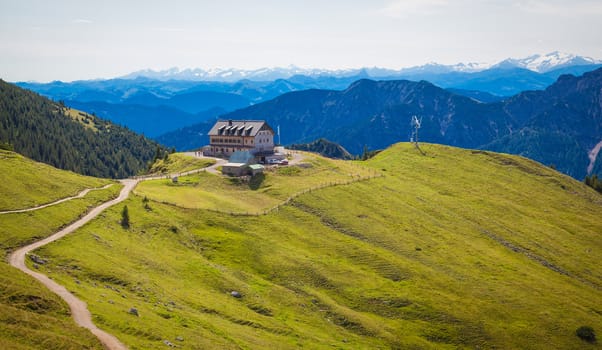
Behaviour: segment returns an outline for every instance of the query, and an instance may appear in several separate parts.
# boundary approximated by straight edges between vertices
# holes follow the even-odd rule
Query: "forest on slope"
[[[61,169],[70,170],[87,175],[110,178],[120,178],[130,176],[146,170],[150,161],[158,154],[167,151],[157,143],[126,128],[88,114],[69,109],[60,103],[54,102],[35,93],[0,80],[0,146],[11,149],[32,159],[49,164]]]

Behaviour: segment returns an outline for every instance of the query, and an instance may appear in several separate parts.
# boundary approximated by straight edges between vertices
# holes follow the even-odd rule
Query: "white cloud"
[[[515,3],[514,5],[523,11],[531,13],[546,15],[574,16],[593,15],[602,15],[602,2],[589,0],[579,1],[545,0],[547,1],[539,0],[522,0]]]
[[[378,12],[388,17],[399,18],[407,17],[413,15],[421,15],[433,13],[440,9],[449,6],[449,0],[396,0],[390,2]]]
[[[93,21],[86,19],[76,19],[72,20],[73,23],[80,24],[89,24],[93,23]]]

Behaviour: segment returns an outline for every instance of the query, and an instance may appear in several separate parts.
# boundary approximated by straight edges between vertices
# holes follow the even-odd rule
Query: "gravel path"
[[[228,162],[227,160],[220,158],[199,155],[195,152],[185,152],[186,155],[191,156],[196,158],[207,159],[211,159],[216,161],[216,163],[206,168],[205,169],[204,167],[205,171],[218,175],[221,175],[221,171],[220,173],[216,168]],[[184,176],[187,173],[183,173]]]
[[[27,254],[36,249],[59,239],[81,227],[97,216],[106,209],[126,199],[131,191],[139,181],[127,179],[119,181],[125,185],[117,198],[106,202],[93,209],[83,217],[56,233],[44,239],[18,249],[9,256],[9,264],[28,274],[38,280],[53,292],[66,301],[70,308],[73,318],[77,324],[90,330],[102,343],[109,350],[115,350],[128,349],[116,337],[98,328],[92,321],[91,315],[85,302],[79,299],[66,289],[45,275],[31,270],[26,266],[25,261]]]
[[[51,236],[18,249],[9,256],[9,264],[38,280],[50,290],[66,301],[70,308],[74,321],[79,325],[90,330],[108,350],[120,350],[128,348],[114,336],[98,328],[92,321],[91,314],[87,308],[87,304],[68,291],[65,287],[60,285],[42,273],[30,270],[25,264],[25,260],[28,253],[38,248],[55,241],[73,232],[87,223],[106,209],[125,200],[140,181],[159,179],[172,175],[157,175],[147,177],[119,180],[124,186],[117,198],[106,202],[96,207],[84,216]],[[50,203],[32,208],[0,212],[0,214],[25,212],[40,209],[85,196],[91,189],[86,189],[75,196],[66,198]],[[216,160],[215,164],[202,170],[192,170],[178,175],[185,175],[200,171],[207,171],[216,174],[220,174],[216,168],[228,162],[224,159],[209,157],[203,157]],[[304,156],[293,153],[293,162],[299,162]],[[196,156],[193,151],[190,156]],[[100,189],[108,188],[110,184]]]
[[[114,184],[109,184],[99,188],[85,189],[78,194],[74,196],[64,198],[53,202],[38,206],[24,209],[11,210],[5,211],[0,211],[0,214],[21,213],[26,212],[33,211],[56,205],[70,200],[84,197],[88,193],[93,190],[99,190],[106,189]]]

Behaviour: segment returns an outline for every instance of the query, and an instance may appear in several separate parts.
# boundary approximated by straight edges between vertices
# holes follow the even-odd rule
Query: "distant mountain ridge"
[[[232,110],[250,105],[252,94],[247,98],[234,89],[243,90],[242,83],[235,86],[228,84],[201,84],[193,82],[175,82],[165,83],[146,79],[124,80],[115,79],[104,81],[81,81],[70,83],[55,82],[50,84],[18,83],[18,86],[32,90],[56,101],[62,101],[68,106],[88,112],[121,125],[125,125],[135,131],[153,137],[175,129],[201,122]],[[234,92],[227,91],[231,87]]]
[[[440,125],[439,130],[425,128],[423,134],[435,142],[475,148],[490,145],[492,149],[527,155],[544,163],[557,166],[561,170],[578,178],[584,176],[582,163],[590,158],[584,150],[592,147],[590,139],[584,144],[579,136],[568,136],[566,132],[544,132],[542,125],[530,126],[527,121],[557,103],[553,98],[537,104],[534,97],[552,85],[564,74],[579,76],[602,67],[598,60],[555,52],[547,55],[535,55],[522,59],[508,59],[494,66],[471,64],[448,66],[429,64],[404,70],[402,76],[391,70],[376,68],[330,72],[308,71],[289,67],[288,74],[297,74],[285,79],[258,81],[252,79],[277,77],[270,68],[245,75],[246,79],[235,81],[160,80],[147,78],[78,81],[70,83],[55,82],[46,84],[26,83],[17,84],[53,99],[128,127],[137,132],[156,138],[159,142],[182,149],[191,149],[206,143],[206,130],[219,117],[248,106],[253,110],[266,108],[263,102],[280,103],[277,107],[267,109],[256,118],[286,118],[272,113],[291,113],[288,118],[313,119],[318,110],[326,116],[346,113],[335,108],[353,108],[373,118],[370,124],[361,118],[347,118],[315,124],[282,122],[291,142],[306,143],[325,136],[339,143],[353,153],[359,154],[365,145],[381,148],[400,139],[409,138],[406,119],[396,120],[392,115],[408,119],[412,113],[432,113],[431,126]],[[357,94],[355,98],[363,100],[364,105],[354,105],[349,101],[338,101],[336,96],[345,96],[359,91],[356,81],[371,80],[373,74],[380,81],[409,81],[423,84],[402,86],[397,83],[390,83],[388,88],[413,90],[415,97],[401,100],[393,95],[386,108],[370,101],[374,94],[390,94],[379,90],[388,84],[380,83],[373,92],[368,91]],[[561,139],[565,141],[557,145],[556,157],[548,157],[542,145]],[[334,99],[320,102],[330,104],[327,110],[313,103],[323,98],[324,91],[329,91],[326,97]],[[300,92],[300,100],[286,96],[292,92]],[[595,161],[588,166],[595,174],[598,168]],[[446,90],[432,89],[426,81]],[[379,129],[370,131],[378,122],[383,124]],[[490,125],[478,125],[483,117]],[[234,72],[225,72],[229,77],[235,76]],[[275,72],[284,75],[286,69]],[[366,88],[371,84],[367,82],[361,88]],[[519,93],[524,102],[516,98]]]
[[[589,174],[602,174],[602,158],[595,150],[597,145],[602,144],[602,68],[581,77],[566,75],[560,77],[557,82],[543,91],[522,93],[506,101],[503,108],[519,118],[528,118],[520,130],[512,132],[482,147],[491,150],[522,155],[559,168],[563,172],[580,179]]]
[[[317,78],[326,76],[333,77],[356,77],[361,76],[373,78],[379,78],[420,74],[440,74],[456,72],[471,73],[479,72],[492,68],[521,68],[540,73],[546,73],[554,70],[571,66],[602,64],[602,60],[598,60],[588,57],[555,51],[547,54],[537,54],[518,59],[514,58],[509,58],[495,64],[479,63],[472,62],[449,65],[430,63],[420,66],[398,69],[391,69],[375,67],[366,67],[355,69],[333,69],[303,68],[295,66],[252,69],[216,68],[210,69],[194,68],[180,69],[176,67],[159,71],[148,69],[133,72],[120,78],[125,79],[145,78],[161,80],[219,81],[224,82],[234,82],[245,79],[257,81],[268,81],[280,79],[287,79],[299,75]]]
[[[564,75],[545,90],[524,92],[503,101],[486,103],[442,89],[428,82],[359,80],[342,91],[315,89],[288,93],[274,99],[223,115],[224,119],[265,119],[272,125],[280,125],[283,144],[306,143],[324,137],[341,145],[354,154],[359,154],[366,145],[372,150],[385,148],[392,143],[411,139],[411,116],[419,114],[423,119],[419,140],[467,148],[481,148],[527,156],[547,165],[553,165],[559,170],[581,180],[589,171],[602,174],[602,161],[598,159],[590,160],[590,153],[602,140],[602,68],[579,77]],[[206,144],[206,133],[212,123],[208,121],[157,138],[170,146],[180,147],[181,142],[189,146]]]
[[[424,126],[421,131],[422,137],[430,142],[454,145],[467,148],[475,148],[496,138],[504,130],[508,130],[518,126],[517,122],[501,109],[492,108],[491,104],[481,103],[470,98],[449,92],[425,81],[416,82],[404,80],[394,81],[376,81],[365,79],[354,82],[344,91],[322,90],[307,90],[285,94],[275,99],[226,114],[221,118],[230,119],[248,118],[252,119],[265,118],[273,125],[281,125],[283,144],[310,142],[322,136],[340,144],[352,153],[359,154],[367,144],[371,149],[379,149],[401,140],[410,140],[410,118],[416,114],[424,116]],[[487,116],[488,122],[480,122],[483,116]]]
[[[116,104],[99,101],[84,102],[67,100],[65,104],[73,108],[84,111],[122,126],[126,126],[137,133],[143,134],[149,137],[155,137],[162,134],[167,130],[171,130],[187,126],[192,124],[201,122],[227,112],[226,110],[219,108],[211,109],[194,114],[185,112],[179,109],[172,107],[163,105],[157,106],[149,106],[138,104]]]
[[[555,70],[573,66],[580,66],[601,64],[602,60],[598,60],[588,57],[555,51],[544,55],[538,54],[520,59],[507,59],[491,67],[494,68],[498,68],[502,67],[507,68],[522,68],[541,73],[546,73]]]

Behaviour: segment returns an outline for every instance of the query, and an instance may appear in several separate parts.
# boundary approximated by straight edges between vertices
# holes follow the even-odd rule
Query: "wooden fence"
[[[259,216],[266,215],[274,211],[276,211],[281,207],[288,204],[293,200],[301,195],[325,188],[345,185],[349,185],[353,183],[370,180],[376,178],[384,177],[384,175],[380,173],[376,173],[366,176],[359,175],[348,180],[341,180],[325,183],[299,191],[289,196],[285,200],[274,206],[259,212],[243,212],[227,211],[215,209],[202,209],[212,212],[234,216]]]
[[[357,182],[370,180],[376,178],[384,177],[385,175],[374,170],[371,175],[349,174],[352,179],[328,182],[299,191],[289,196],[285,200],[274,206],[259,212],[243,212],[227,211],[215,209],[202,209],[207,211],[234,216],[257,216],[266,215],[277,210],[281,207],[288,204],[293,200],[301,195],[325,188],[352,184]],[[138,180],[169,179],[198,173],[207,171],[207,167],[178,173],[160,175],[145,175],[131,177],[134,179]],[[321,172],[329,170],[340,173],[340,172],[336,166],[331,169],[324,169],[316,170],[309,175],[314,175],[318,172]],[[161,201],[159,203],[175,206],[179,206],[177,204]],[[368,169],[352,164],[352,165],[367,171]]]

